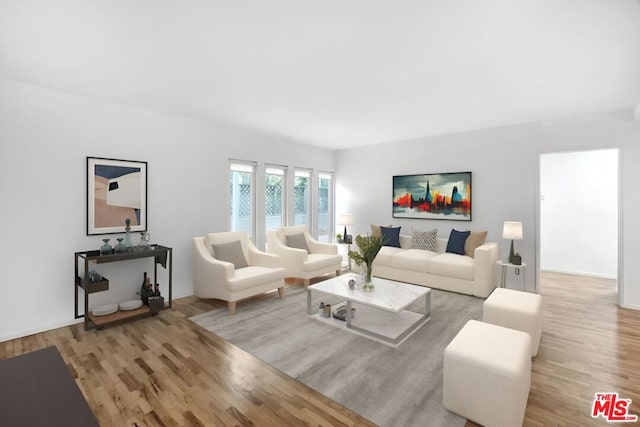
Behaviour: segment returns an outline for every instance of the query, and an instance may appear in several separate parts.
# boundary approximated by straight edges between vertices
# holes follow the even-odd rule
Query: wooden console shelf
[[[98,327],[102,327],[108,324],[153,314],[148,306],[144,305],[138,309],[125,311],[121,310],[109,315],[101,316],[94,316],[89,311],[89,295],[94,292],[109,291],[109,281],[105,278],[99,281],[93,282],[89,280],[89,263],[98,264],[138,259],[153,258],[153,283],[157,283],[157,268],[158,264],[167,269],[168,275],[168,296],[165,300],[164,309],[171,308],[172,304],[172,248],[155,244],[150,245],[149,249],[123,253],[103,254],[96,250],[75,252],[74,257],[75,278],[74,283],[75,309],[75,319],[84,317],[84,326],[85,330]],[[83,314],[79,314],[79,289],[84,290],[84,309]]]

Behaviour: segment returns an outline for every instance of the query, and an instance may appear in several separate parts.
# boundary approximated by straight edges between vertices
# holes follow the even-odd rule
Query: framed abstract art
[[[91,157],[87,157],[87,235],[92,235],[118,233],[124,233],[126,220],[130,219],[131,232],[147,231],[147,162]]]

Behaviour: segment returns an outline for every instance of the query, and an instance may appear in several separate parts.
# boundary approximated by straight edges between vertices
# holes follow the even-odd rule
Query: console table
[[[124,311],[120,310],[112,314],[103,316],[94,316],[89,311],[89,294],[109,290],[109,280],[103,277],[101,281],[91,281],[89,271],[89,263],[98,264],[149,258],[153,258],[153,284],[157,283],[157,270],[158,264],[167,269],[168,273],[168,301],[165,301],[164,308],[172,308],[172,248],[154,244],[145,249],[122,253],[102,254],[97,250],[75,252],[74,257],[75,281],[74,285],[75,307],[74,315],[76,319],[84,317],[84,326],[85,330],[98,327],[102,327],[110,323],[132,318],[153,314],[149,307],[144,305],[137,309]],[[79,288],[84,289],[84,314],[78,314],[79,302]]]

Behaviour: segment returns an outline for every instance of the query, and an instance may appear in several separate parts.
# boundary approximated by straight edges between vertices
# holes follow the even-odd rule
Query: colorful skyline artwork
[[[393,218],[441,219],[452,220],[471,221],[471,172],[428,174],[393,176]]]

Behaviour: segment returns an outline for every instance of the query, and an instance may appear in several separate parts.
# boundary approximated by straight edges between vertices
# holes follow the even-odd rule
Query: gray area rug
[[[442,403],[443,350],[469,319],[481,319],[483,299],[433,289],[431,319],[396,349],[389,346],[309,318],[306,312],[306,290],[301,286],[287,287],[285,298],[281,300],[274,292],[238,304],[236,314],[230,317],[225,307],[192,317],[191,320],[299,381],[381,426],[464,426],[466,420],[446,410]],[[335,304],[339,302],[319,293],[313,293],[313,308],[317,307],[321,301]],[[416,311],[424,310],[424,302],[418,301]]]

